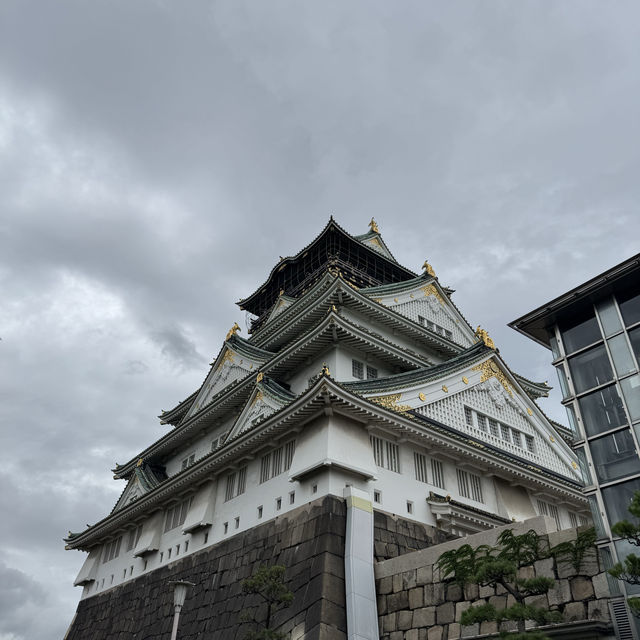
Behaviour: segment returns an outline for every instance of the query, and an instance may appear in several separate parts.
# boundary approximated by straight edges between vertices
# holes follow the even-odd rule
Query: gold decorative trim
[[[549,438],[549,439],[551,442],[555,442],[556,441],[554,436],[550,435]]]
[[[239,331],[241,330],[240,326],[235,321],[233,326],[226,335],[225,341],[227,341],[234,335]]]
[[[531,416],[533,415],[533,413],[531,409],[532,408],[527,407],[526,412],[527,410],[528,415]]]
[[[446,385],[442,385],[442,390],[446,393],[448,393],[448,387]]]
[[[424,393],[420,392],[418,396],[421,401],[424,402],[426,401],[426,397]]]
[[[374,302],[381,304],[382,304],[382,298],[373,298]]]
[[[441,295],[438,291],[434,284],[430,284],[420,289],[424,292],[424,297],[427,297],[431,295],[435,296],[438,301],[443,305],[445,305],[445,301]]]
[[[395,304],[396,303],[398,303],[398,299],[396,296],[394,299]]]
[[[323,363],[323,366],[320,374],[330,376],[330,371],[326,363]]]
[[[259,383],[263,381],[264,377],[264,376],[263,372],[259,371],[256,377],[256,383]]]
[[[575,461],[573,461],[572,460],[571,465],[574,470],[577,470],[578,466]]]
[[[463,383],[466,385],[469,383],[468,377],[464,376],[462,378]]]
[[[368,398],[369,400],[378,404],[388,409],[399,412],[403,412],[412,409],[412,407],[408,405],[401,405],[397,404],[403,395],[400,393],[383,396],[377,396]]]
[[[225,365],[225,363],[230,362],[230,363],[234,361],[234,354],[232,350],[227,347],[227,348],[223,356],[221,363],[221,367]]]
[[[488,347],[495,350],[495,343],[490,337],[487,331],[478,326],[474,334]]]
[[[472,371],[481,371],[481,378],[480,382],[484,382],[495,376],[512,398],[513,396],[513,391],[511,385],[503,372],[495,362],[493,358],[485,361],[478,365],[472,367]]]
[[[262,400],[264,396],[262,392],[260,391],[259,390],[256,394],[256,395],[250,406],[252,407],[258,402]]]
[[[424,265],[423,263],[422,269],[426,271],[430,276],[435,277],[436,277],[435,271],[434,270],[432,266],[425,260]]]

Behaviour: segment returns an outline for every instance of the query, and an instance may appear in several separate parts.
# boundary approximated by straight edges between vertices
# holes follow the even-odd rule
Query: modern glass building
[[[628,553],[625,542],[612,538],[610,525],[629,516],[627,508],[633,494],[640,488],[640,253],[596,277],[513,321],[510,326],[551,350],[569,422],[574,434],[573,447],[581,464],[585,488],[604,555],[621,559]]]

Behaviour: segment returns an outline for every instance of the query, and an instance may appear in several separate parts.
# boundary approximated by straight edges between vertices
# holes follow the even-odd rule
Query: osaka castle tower
[[[473,329],[452,300],[453,290],[441,284],[431,265],[425,262],[419,275],[396,262],[372,218],[368,233],[353,236],[331,219],[318,236],[294,256],[281,258],[257,289],[237,304],[253,318],[246,336],[236,323],[226,334],[200,388],[159,417],[167,433],[112,471],[124,487],[119,500],[102,520],[66,538],[67,548],[89,553],[74,583],[84,590],[67,638],[167,638],[173,621],[173,580],[193,582],[182,612],[179,638],[242,638],[249,628],[242,615],[254,602],[242,590],[242,582],[262,564],[284,564],[287,583],[294,594],[292,605],[278,613],[278,627],[293,638],[378,637],[374,574],[376,563],[417,549],[539,515],[550,516],[559,529],[574,527],[590,519],[578,464],[568,443],[570,431],[546,418],[535,401],[549,393],[546,384],[530,381],[510,369],[484,328]]]

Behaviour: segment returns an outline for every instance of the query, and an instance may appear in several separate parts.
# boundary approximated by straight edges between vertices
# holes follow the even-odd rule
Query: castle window
[[[142,527],[141,525],[133,529],[129,533],[127,543],[127,552],[134,548],[137,544],[139,540],[140,536],[142,532]]]
[[[413,502],[409,501],[408,500],[406,504],[407,508],[407,512],[408,514],[412,514],[413,512]]]
[[[184,546],[184,552],[187,553],[189,545],[189,541],[185,541]]]
[[[235,529],[239,529],[240,519],[239,517],[235,517]]]
[[[168,531],[182,525],[185,521],[188,510],[192,502],[192,498],[189,498],[178,503],[166,511],[164,532]]]
[[[290,468],[295,450],[295,440],[292,440],[268,453],[261,457],[260,483],[263,483]]]
[[[282,498],[280,497],[279,496],[276,500],[276,509],[277,511],[281,510],[282,504]]]
[[[417,480],[424,483],[428,483],[427,468],[427,460],[425,455],[415,452],[414,453],[414,464],[416,481]]]
[[[399,474],[399,447],[394,443],[374,436],[370,436],[370,439],[373,451],[375,461],[377,466],[383,467]]]
[[[508,426],[501,423],[500,428],[502,439],[508,442],[510,442],[511,441],[510,430]]]
[[[538,510],[539,514],[552,517],[555,521],[556,525],[559,531],[561,529],[561,525],[558,508],[556,505],[537,499]]]
[[[295,491],[289,493],[289,504],[294,504],[295,502]]]
[[[573,512],[568,512],[570,522],[570,526],[573,528],[577,528],[578,526],[578,520],[577,515]]]
[[[481,414],[476,414],[477,416],[478,426],[482,431],[486,432],[488,431],[487,420],[486,416],[485,416]]]
[[[489,424],[489,428],[491,435],[497,438],[499,437],[499,431],[498,422],[495,420],[491,418],[488,419]]]
[[[119,555],[121,545],[122,537],[120,536],[105,545],[104,550],[103,559],[103,563],[108,562],[118,557]]]
[[[363,363],[357,360],[353,359],[352,362],[352,374],[354,378],[359,379],[364,379],[364,368]]]
[[[375,503],[381,503],[381,492],[378,490],[374,490],[373,499]]]
[[[246,473],[247,467],[245,466],[235,472],[232,473],[227,476],[227,480],[225,494],[225,501],[228,501],[244,493],[246,488]]]
[[[258,519],[261,519],[263,516],[263,507],[262,505],[257,508],[257,515]]]
[[[193,453],[186,458],[182,460],[181,466],[181,470],[183,470],[194,464],[195,460],[195,453]]]
[[[295,451],[295,444],[296,444],[295,440],[287,442],[284,446],[284,470],[288,470],[290,469]]]
[[[527,450],[532,453],[535,453],[535,443],[534,439],[531,435],[525,434],[525,441]]]
[[[228,522],[224,522],[223,525],[223,533],[226,534],[227,534],[228,530]]]
[[[172,550],[170,547],[167,551],[167,558],[171,560]]]
[[[432,484],[438,488],[445,489],[445,485],[443,465],[440,461],[431,458],[431,466]]]
[[[175,556],[179,555],[180,551],[180,546],[182,545],[178,544],[176,546]]]
[[[312,494],[316,494],[318,490],[318,485],[316,484],[315,483],[312,487]]]
[[[516,430],[512,430],[511,433],[512,438],[513,442],[514,445],[520,448],[522,448],[522,433]]]
[[[459,494],[464,497],[479,502],[484,503],[483,499],[481,482],[481,478],[474,474],[458,469],[456,471],[457,475]]]
[[[209,535],[207,531],[204,535],[203,545],[208,543],[208,539]]]
[[[464,409],[465,417],[465,421],[468,426],[474,426],[473,417],[473,412],[470,408],[465,406]]]
[[[368,365],[367,365],[366,369],[367,373],[367,379],[374,379],[378,378],[378,370],[375,368]]]

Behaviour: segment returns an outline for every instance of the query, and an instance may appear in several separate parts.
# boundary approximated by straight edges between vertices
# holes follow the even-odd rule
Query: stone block
[[[581,575],[570,580],[571,593],[574,600],[585,600],[594,596],[594,592],[593,585],[590,579]]]
[[[386,596],[382,595],[378,595],[376,599],[377,605],[377,611],[378,617],[387,613]]]
[[[531,579],[535,577],[534,567],[531,565],[527,566],[519,567],[517,574],[517,579]]]
[[[572,541],[576,540],[577,534],[576,529],[564,529],[564,530],[548,533],[548,543],[551,548],[563,542]]]
[[[425,628],[421,628],[417,631],[419,631],[419,640],[427,640],[427,629]]]
[[[497,595],[489,598],[488,602],[495,607],[496,610],[502,610],[506,607],[507,597],[504,595]]]
[[[444,594],[444,583],[434,583],[436,584],[425,585],[424,590],[424,600],[425,606],[434,605],[438,605],[444,602],[445,599]]]
[[[605,598],[610,597],[609,581],[606,573],[600,573],[592,577],[592,583],[594,588],[595,598]]]
[[[428,606],[418,609],[413,612],[413,626],[417,628],[428,627],[432,627],[435,623],[435,618],[436,606]]]
[[[561,579],[556,581],[556,583],[547,593],[548,602],[551,607],[557,606],[569,602],[571,599],[571,593],[568,579]]]
[[[377,593],[384,595],[391,593],[393,590],[393,581],[391,576],[387,576],[380,579],[377,585]]]
[[[543,594],[526,597],[524,601],[525,605],[539,608],[548,609],[549,605],[547,595]]]
[[[429,566],[418,567],[416,580],[418,585],[423,585],[433,582],[433,568],[430,564]]]
[[[479,634],[479,623],[475,623],[475,624],[467,626],[461,626],[461,638],[474,637]]]
[[[382,617],[382,626],[383,632],[387,633],[391,633],[392,631],[396,631],[397,627],[396,626],[396,613],[389,613]]]
[[[417,584],[416,579],[416,570],[410,570],[402,573],[402,582],[403,590],[414,588]]]
[[[389,612],[395,612],[400,610],[409,609],[409,600],[407,591],[401,591],[403,592],[389,594],[387,597],[387,608]]]
[[[554,558],[546,558],[536,561],[533,565],[536,577],[545,577],[555,579],[554,562]]]
[[[424,589],[421,587],[417,587],[409,590],[409,608],[413,610],[422,607],[424,604]]]
[[[411,629],[406,632],[404,636],[404,640],[419,640],[419,633],[417,629]]]
[[[498,626],[497,622],[493,621],[487,621],[480,623],[480,635],[497,634],[498,632]]]
[[[399,630],[406,631],[412,627],[413,619],[413,613],[410,611],[398,611],[396,621],[398,631]]]
[[[494,595],[495,595],[496,591],[494,587],[490,586],[480,586],[479,589],[478,597],[481,598],[488,598]]]
[[[393,593],[397,593],[403,590],[403,585],[402,574],[396,574],[394,575],[393,576]]]
[[[446,593],[445,600],[452,602],[457,602],[462,600],[463,596],[462,589],[460,585],[456,583],[449,583],[446,587]]]
[[[464,588],[464,600],[476,601],[479,597],[479,585],[475,584],[467,584]],[[493,596],[493,593],[489,594]]]
[[[447,640],[458,640],[461,636],[461,632],[462,628],[460,624],[455,622],[448,625]]]
[[[438,625],[448,624],[449,623],[454,622],[455,614],[454,604],[451,602],[446,602],[436,607],[436,621]]]
[[[463,612],[470,608],[472,602],[466,601],[462,601],[455,604],[455,621],[460,623],[461,616]]]
[[[427,630],[427,640],[443,640],[443,635],[444,627],[437,625],[439,626],[434,626]]]
[[[590,620],[597,620],[605,622],[609,622],[610,618],[608,604],[608,599],[603,599],[592,600],[588,602],[588,613],[587,618]]]
[[[585,619],[586,612],[585,611],[585,605],[581,602],[569,602],[565,607],[563,613],[564,619],[569,622],[583,620]]]
[[[389,639],[390,640],[404,640],[404,632],[400,631],[395,631],[390,634]]]

